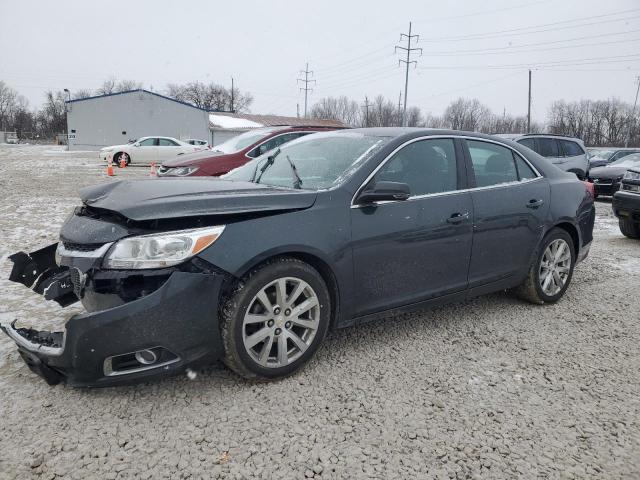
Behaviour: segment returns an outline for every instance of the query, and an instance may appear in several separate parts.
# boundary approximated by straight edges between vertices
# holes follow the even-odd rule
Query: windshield
[[[609,166],[614,167],[634,167],[640,165],[640,154],[632,154],[610,163]]]
[[[276,130],[274,129],[262,129],[258,130],[254,130],[243,133],[228,140],[218,145],[214,146],[213,150],[228,154],[237,152],[259,141]]]
[[[316,190],[328,188],[339,183],[354,172],[364,160],[369,158],[390,140],[390,137],[371,136],[356,132],[328,132],[309,135],[283,145],[279,149],[263,155],[223,176],[224,179],[239,181],[252,181],[258,183],[292,188],[293,187]]]
[[[607,160],[612,154],[616,152],[616,150],[597,150],[595,151],[591,151],[590,154],[590,158],[596,160]]]

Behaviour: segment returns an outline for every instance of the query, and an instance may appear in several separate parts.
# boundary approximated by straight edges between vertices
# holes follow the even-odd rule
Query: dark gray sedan
[[[595,192],[595,196],[604,195],[611,196],[620,189],[621,181],[626,171],[631,168],[636,168],[640,167],[640,154],[632,154],[623,157],[605,166],[593,168],[589,174],[589,181],[594,184]]]
[[[556,303],[569,287],[574,268],[589,252],[595,215],[591,186],[564,172],[529,149],[511,141],[480,134],[441,130],[381,128],[317,133],[292,141],[247,163],[222,178],[176,178],[112,182],[81,190],[82,203],[62,226],[59,242],[29,254],[20,251],[9,258],[15,263],[10,278],[65,306],[80,300],[87,312],[70,317],[63,332],[50,332],[15,324],[2,325],[31,369],[52,384],[65,381],[72,385],[105,386],[175,373],[220,359],[243,377],[279,378],[295,372],[313,356],[328,330],[506,289],[533,303]]]

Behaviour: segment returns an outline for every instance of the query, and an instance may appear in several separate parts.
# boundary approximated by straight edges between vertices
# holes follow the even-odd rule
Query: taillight
[[[593,184],[593,183],[587,181],[583,181],[583,185],[584,184],[587,191],[588,191],[592,198],[595,198],[595,188]]]

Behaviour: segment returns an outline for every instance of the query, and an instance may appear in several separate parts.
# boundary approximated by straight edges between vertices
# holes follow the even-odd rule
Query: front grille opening
[[[79,252],[89,252],[94,251],[103,246],[105,243],[100,243],[84,244],[68,242],[62,241],[63,245],[67,250]]]

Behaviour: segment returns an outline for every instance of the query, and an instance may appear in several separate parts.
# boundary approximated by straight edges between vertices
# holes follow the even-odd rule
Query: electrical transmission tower
[[[640,76],[636,77],[637,86],[634,104],[632,109],[631,114],[627,123],[627,126],[625,138],[625,148],[627,148],[629,143],[630,136],[631,130],[631,125],[634,121],[635,112],[638,100],[638,95],[640,92]]]
[[[313,88],[309,88],[309,84],[311,83],[315,84],[317,82],[309,77],[313,75],[313,71],[310,71],[308,67],[308,61],[306,64],[305,70],[300,71],[300,75],[304,74],[304,78],[298,78],[297,81],[304,83],[304,87],[300,87],[300,91],[305,91],[304,106],[304,118],[307,118],[307,110],[308,94],[310,91],[313,92]]]
[[[419,39],[419,35],[412,35],[412,25],[410,21],[409,26],[408,34],[401,33],[400,38],[401,43],[405,37],[407,41],[407,46],[396,46],[394,51],[401,50],[406,52],[406,59],[399,59],[399,65],[404,63],[406,67],[405,78],[404,105],[402,116],[402,125],[406,127],[407,121],[406,111],[407,107],[407,97],[409,73],[409,65],[413,64],[417,67],[417,61],[411,59],[412,52],[419,51],[422,56],[422,48],[415,48],[411,47],[412,39],[416,38],[416,43]]]

